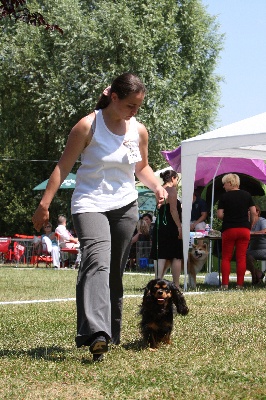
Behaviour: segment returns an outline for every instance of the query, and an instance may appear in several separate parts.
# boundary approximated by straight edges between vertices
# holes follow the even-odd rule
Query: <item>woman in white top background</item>
[[[141,182],[155,192],[159,207],[167,196],[165,189],[160,185],[148,163],[148,133],[144,125],[136,121],[135,116],[144,99],[145,87],[138,77],[130,73],[124,73],[116,78],[110,87],[106,88],[96,106],[95,111],[83,118],[72,128],[64,151],[50,178],[44,195],[32,219],[35,227],[38,231],[49,218],[49,206],[60,185],[71,170],[77,159],[81,154],[81,164],[76,177],[76,187],[72,197],[71,209],[74,225],[80,244],[82,258],[77,281],[76,297],[77,309],[77,332],[76,341],[77,347],[88,345],[95,361],[99,361],[108,350],[108,343],[119,344],[120,340],[123,296],[122,276],[128,256],[132,236],[138,219],[137,193],[134,173]]]

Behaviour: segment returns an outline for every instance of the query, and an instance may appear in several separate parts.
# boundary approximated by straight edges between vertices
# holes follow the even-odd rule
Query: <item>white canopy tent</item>
[[[189,248],[190,226],[191,204],[194,187],[194,182],[196,170],[197,157],[211,157],[209,156],[224,157],[253,158],[266,160],[266,112],[253,117],[237,122],[192,138],[185,140],[181,142],[181,158],[182,180],[182,215],[183,237],[183,242],[185,274],[184,290],[187,290],[187,257]]]

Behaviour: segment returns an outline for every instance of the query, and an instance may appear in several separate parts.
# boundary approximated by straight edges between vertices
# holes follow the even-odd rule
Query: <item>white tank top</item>
[[[120,208],[132,202],[137,199],[138,193],[135,187],[135,163],[130,164],[128,158],[128,148],[125,144],[132,143],[138,146],[139,142],[139,134],[137,128],[137,123],[134,117],[131,118],[129,128],[126,134],[121,136],[113,133],[107,128],[104,122],[102,114],[102,110],[96,110],[96,127],[91,142],[83,151],[81,155],[81,165],[78,170],[76,176],[76,185],[72,196],[71,207],[72,214],[88,212],[102,212]]]

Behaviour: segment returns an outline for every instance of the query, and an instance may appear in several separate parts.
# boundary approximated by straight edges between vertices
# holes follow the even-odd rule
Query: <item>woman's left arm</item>
[[[143,124],[138,123],[139,141],[139,148],[142,160],[136,163],[135,169],[135,173],[138,179],[146,186],[152,190],[155,194],[159,208],[164,202],[164,198],[165,199],[169,196],[165,189],[161,186],[159,182],[156,178],[153,171],[148,163],[148,132]]]
[[[218,209],[217,212],[217,218],[221,220],[223,220],[224,214],[224,209]]]

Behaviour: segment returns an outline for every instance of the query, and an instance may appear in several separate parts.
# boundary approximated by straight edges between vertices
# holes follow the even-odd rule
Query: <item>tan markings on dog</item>
[[[172,323],[168,322],[164,322],[163,326],[166,327],[171,327],[172,325]]]
[[[152,322],[147,325],[150,329],[151,329],[155,331],[156,331],[160,328],[159,327],[156,323]]]
[[[169,344],[171,344],[170,335],[168,334],[166,334],[162,340],[162,343]]]
[[[155,296],[157,299],[158,300],[164,300],[171,297],[171,291],[168,290],[168,286],[166,285],[161,285],[163,286],[157,285],[155,285],[154,288],[158,290],[156,291]]]

